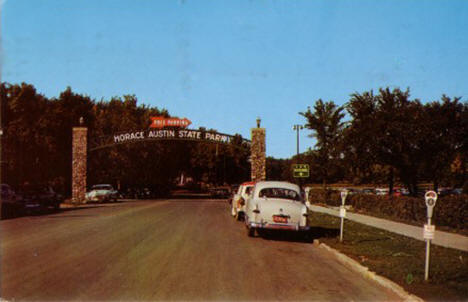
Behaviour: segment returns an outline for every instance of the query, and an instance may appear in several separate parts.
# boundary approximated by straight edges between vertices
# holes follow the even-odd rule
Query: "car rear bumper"
[[[29,209],[36,209],[41,207],[41,204],[39,203],[26,203],[25,205],[24,203],[24,208]]]
[[[309,231],[311,227],[307,226],[301,226],[297,224],[285,224],[265,223],[259,223],[251,222],[247,225],[251,228],[264,229],[281,230],[302,231]]]
[[[92,196],[88,196],[87,199],[89,201],[96,201],[96,202],[100,201],[104,201],[112,199],[112,196],[108,195],[94,195]]]

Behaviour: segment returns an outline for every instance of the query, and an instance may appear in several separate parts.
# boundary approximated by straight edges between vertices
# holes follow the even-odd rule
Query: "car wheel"
[[[237,221],[242,221],[243,219],[243,213],[238,211],[237,212],[235,217]]]
[[[249,237],[255,237],[256,229],[256,228],[251,227],[247,227],[247,233]]]

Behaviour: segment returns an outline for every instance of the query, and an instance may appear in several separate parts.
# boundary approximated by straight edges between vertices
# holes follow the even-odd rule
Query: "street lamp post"
[[[293,126],[293,130],[296,130],[297,134],[297,156],[299,156],[299,131],[305,128],[301,125],[297,124]]]

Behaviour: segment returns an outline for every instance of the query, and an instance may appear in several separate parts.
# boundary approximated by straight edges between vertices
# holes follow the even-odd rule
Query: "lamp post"
[[[297,156],[299,156],[299,131],[305,128],[301,125],[297,124],[293,126],[293,130],[296,130],[297,134]]]

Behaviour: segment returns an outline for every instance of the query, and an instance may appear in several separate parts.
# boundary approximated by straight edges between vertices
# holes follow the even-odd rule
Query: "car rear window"
[[[274,198],[285,199],[297,201],[301,200],[300,195],[295,191],[290,189],[282,188],[263,188],[259,193],[259,197]]]

